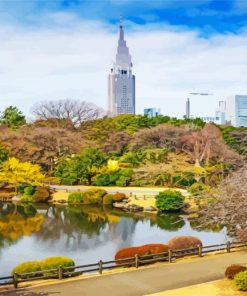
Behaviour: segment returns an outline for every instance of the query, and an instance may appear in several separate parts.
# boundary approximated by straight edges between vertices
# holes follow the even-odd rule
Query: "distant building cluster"
[[[160,115],[161,113],[159,108],[148,108],[144,109],[144,115],[145,115],[151,118],[151,117],[155,117]]]
[[[209,115],[201,116],[191,115],[190,112],[190,101],[191,100],[187,99],[185,108],[186,110],[185,118],[194,118],[198,117],[200,118],[205,122],[212,122],[220,125],[224,124],[231,125],[237,127],[243,126],[247,127],[247,95],[232,95],[234,96],[230,96],[225,100],[227,101],[219,101],[219,104],[217,109],[216,110],[214,115]]]
[[[132,72],[132,67],[133,67],[130,53],[124,38],[124,32],[122,24],[122,20],[120,20],[119,33],[119,37],[116,58],[108,76],[108,116],[115,116],[121,114],[135,114],[135,76]],[[189,98],[187,98],[184,118],[200,118],[205,122],[213,122],[220,125],[227,124],[237,127],[242,126],[247,126],[247,95],[234,95],[227,98],[225,101],[221,100],[214,114],[201,116],[197,116],[196,114],[191,114],[191,102]],[[161,114],[159,108],[150,108],[152,107],[144,109],[144,115],[152,118]],[[190,93],[190,95],[198,95],[205,96],[212,95],[207,93]]]

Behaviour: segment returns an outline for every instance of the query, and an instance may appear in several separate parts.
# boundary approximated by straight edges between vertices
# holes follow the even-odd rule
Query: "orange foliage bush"
[[[195,237],[191,236],[176,236],[168,241],[167,245],[168,245],[170,249],[175,250],[185,249],[190,248],[196,247],[199,245],[203,246],[201,240]]]
[[[162,244],[148,244],[138,247],[138,255],[142,256],[151,254],[155,254],[164,252],[168,251],[169,247],[168,245]]]
[[[116,254],[115,255],[115,260],[128,258],[133,257],[137,254],[138,254],[138,247],[128,247],[126,248],[125,248],[118,250]],[[129,261],[120,261],[118,262],[116,263],[118,264],[126,263]],[[132,261],[134,260],[130,260],[130,262]]]
[[[130,247],[122,249],[119,250],[115,255],[115,260],[128,258],[133,257],[137,254],[140,256],[149,255],[155,254],[168,251],[169,248],[168,245],[160,244],[149,244],[145,245],[137,247]],[[128,261],[119,261],[118,264],[127,263]],[[134,261],[132,260],[129,261],[131,263]]]
[[[247,270],[247,268],[243,266],[235,264],[233,265],[231,265],[226,268],[225,272],[225,276],[229,279],[234,279],[234,276],[240,272]]]

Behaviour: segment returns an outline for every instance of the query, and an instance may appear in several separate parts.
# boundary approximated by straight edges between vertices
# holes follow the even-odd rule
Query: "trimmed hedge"
[[[177,236],[169,240],[167,244],[171,250],[177,250],[190,248],[197,247],[198,245],[202,246],[202,244],[201,240],[195,237],[191,236]]]
[[[118,250],[116,254],[115,255],[115,260],[128,258],[133,257],[137,254],[138,254],[138,247],[128,247],[126,248],[125,248]],[[121,261],[117,262],[117,264],[128,263],[128,261],[124,260],[126,261]],[[131,259],[129,262],[131,263]]]
[[[234,278],[234,282],[236,286],[239,290],[247,291],[247,270],[245,271],[243,271],[236,274]]]
[[[112,205],[113,203],[113,195],[111,194],[106,194],[103,198],[103,205]]]
[[[73,204],[79,204],[83,203],[83,197],[81,193],[79,192],[72,192],[74,193],[70,193],[68,197],[68,203]]]
[[[41,275],[43,270],[55,269],[59,267],[60,265],[63,267],[71,267],[75,266],[75,263],[71,258],[63,256],[56,256],[54,257],[48,257],[40,261],[32,261],[24,262],[15,266],[16,267],[12,270],[12,274],[17,273],[19,274],[32,272],[41,271]]]
[[[22,192],[21,199],[25,202],[38,202],[36,203],[43,202],[47,202],[51,197],[51,193],[48,187],[44,187],[40,186],[36,187],[31,186],[27,186],[25,187],[20,187],[20,192]]]
[[[183,206],[185,197],[184,197],[180,191],[178,191],[169,189],[159,193],[155,198],[156,200],[155,204],[159,211],[175,211],[180,210]]]
[[[62,267],[71,267],[75,266],[75,263],[71,258],[63,256],[56,256],[54,257],[48,257],[44,259],[39,262],[41,267],[41,270],[45,270],[58,268],[61,264]]]
[[[115,254],[115,260],[122,259],[133,257],[137,254],[137,255],[141,256],[148,255],[152,255],[168,251],[169,247],[168,245],[162,244],[147,244],[142,246],[136,247],[129,247],[121,249]],[[120,261],[116,263],[118,264],[127,263],[126,261]],[[131,264],[131,259],[130,262]]]
[[[235,275],[239,273],[240,272],[247,270],[247,268],[241,265],[235,264],[233,265],[231,265],[226,268],[225,272],[225,276],[229,279],[234,279]]]
[[[169,247],[168,245],[162,244],[148,244],[138,247],[138,255],[142,256],[152,254],[156,254],[168,251]]]
[[[28,273],[32,272],[41,271],[41,266],[39,262],[37,261],[28,261],[16,265],[12,271],[12,274],[17,273],[19,274],[24,273]]]
[[[108,193],[104,190],[102,189],[92,188],[94,189],[89,189],[83,192],[82,193],[83,200],[83,204],[102,204],[103,202],[103,197]]]

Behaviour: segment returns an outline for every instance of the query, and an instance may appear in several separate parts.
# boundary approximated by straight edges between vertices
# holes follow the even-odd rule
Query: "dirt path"
[[[113,274],[63,283],[43,286],[30,289],[20,290],[13,292],[4,293],[1,295],[16,296],[49,296],[53,295],[64,296],[94,296],[98,295],[103,296],[131,296],[144,295],[158,292],[187,286],[211,281],[223,278],[225,269],[228,265],[236,263],[241,264],[247,264],[247,251],[233,252],[235,253],[213,255],[203,258],[187,259],[177,263],[161,265],[143,269]]]

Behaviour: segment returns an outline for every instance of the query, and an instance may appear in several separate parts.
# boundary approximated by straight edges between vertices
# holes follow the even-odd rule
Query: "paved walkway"
[[[247,251],[233,252],[235,253],[212,255],[202,258],[188,259],[178,263],[168,264],[126,272],[117,273],[113,274],[63,283],[43,286],[30,289],[25,289],[24,291],[18,290],[14,292],[3,293],[2,295],[11,296],[51,296],[55,295],[62,296],[110,296],[135,296],[148,294],[206,282],[223,278],[225,269],[229,264],[247,264]]]

